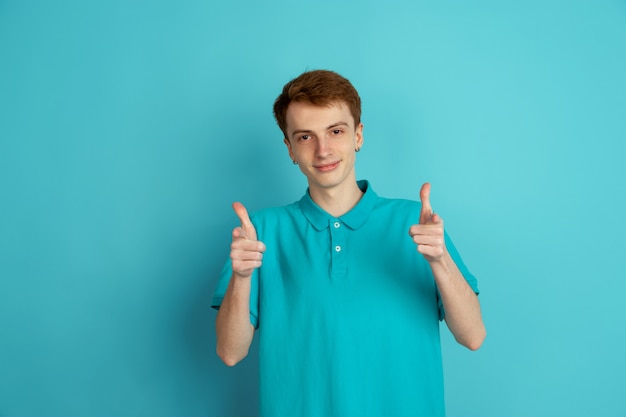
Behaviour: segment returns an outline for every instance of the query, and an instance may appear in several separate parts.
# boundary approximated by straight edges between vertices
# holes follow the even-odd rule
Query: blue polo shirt
[[[421,205],[418,201],[379,198],[366,181],[358,181],[364,196],[353,209],[339,218],[331,216],[314,203],[307,192],[301,200],[290,205],[262,210],[250,217],[259,238],[266,246],[262,267],[253,273],[250,306],[250,321],[259,331],[260,395],[261,417],[374,417],[389,416],[444,417],[443,375],[439,331],[439,321],[444,315],[429,264],[417,250],[408,232],[410,226],[418,223]],[[230,260],[223,269],[212,302],[213,307],[219,308],[231,276]],[[466,268],[450,240],[446,234],[447,249],[471,287],[478,293],[476,280]]]

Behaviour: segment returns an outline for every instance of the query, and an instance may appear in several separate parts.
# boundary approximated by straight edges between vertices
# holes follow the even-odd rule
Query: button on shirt
[[[439,327],[443,312],[430,267],[416,248],[408,233],[409,227],[418,222],[421,206],[417,201],[379,198],[366,181],[357,183],[364,193],[357,206],[337,219],[316,205],[307,193],[300,201],[286,206],[262,210],[251,217],[259,238],[266,246],[262,267],[253,273],[250,306],[250,321],[259,331],[261,417],[301,416],[305,417],[444,416],[443,383]],[[226,262],[211,304],[216,308],[220,305],[232,272],[230,262]],[[468,283],[478,293],[475,279],[466,268],[447,235],[445,245]]]

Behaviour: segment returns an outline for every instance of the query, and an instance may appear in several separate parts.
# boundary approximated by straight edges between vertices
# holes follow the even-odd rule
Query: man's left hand
[[[430,202],[430,193],[431,187],[430,183],[424,183],[420,192],[420,197],[422,204],[419,223],[410,227],[409,233],[417,247],[417,251],[421,253],[429,263],[441,261],[446,251],[444,236],[444,224],[442,218],[433,212]]]

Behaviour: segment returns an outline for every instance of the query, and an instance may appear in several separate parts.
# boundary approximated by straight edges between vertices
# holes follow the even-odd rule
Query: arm
[[[448,327],[458,342],[471,350],[477,350],[482,344],[486,335],[486,331],[482,319],[479,301],[477,296],[464,278],[446,249],[444,254],[440,260],[430,263],[445,311],[445,320]]]
[[[217,315],[216,324],[217,346],[217,354],[227,366],[233,366],[246,357],[253,338],[254,334],[254,328],[250,322],[249,300],[251,283],[249,278],[243,278],[239,277],[233,273],[223,300]]]
[[[250,322],[250,306],[251,277],[254,269],[260,267],[265,245],[257,240],[256,231],[250,220],[245,207],[239,203],[235,203],[233,207],[241,222],[241,227],[234,228],[231,249],[231,255],[233,273],[216,319],[217,354],[227,366],[233,366],[243,359],[247,354],[254,335],[254,328]]]
[[[461,273],[447,250],[445,244],[443,220],[438,215],[433,213],[429,202],[430,184],[426,183],[422,188],[420,195],[422,202],[422,208],[419,224],[411,226],[409,233],[417,245],[417,249],[429,263],[446,313],[446,323],[457,341],[464,346],[472,350],[477,350],[481,345],[487,333],[482,319],[478,298]]]

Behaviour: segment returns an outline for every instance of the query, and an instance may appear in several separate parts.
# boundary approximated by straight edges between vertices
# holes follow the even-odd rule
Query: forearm
[[[254,328],[250,322],[250,310],[249,306],[250,300],[251,282],[251,278],[244,278],[233,275],[217,315],[216,323],[217,345],[217,354],[227,366],[233,366],[243,359],[247,354],[253,338],[254,332]]]
[[[479,349],[485,337],[486,332],[482,317],[478,298],[459,270],[452,258],[446,250],[443,257],[439,261],[430,263],[445,311],[445,319],[448,326],[457,341],[464,346],[472,350]]]

